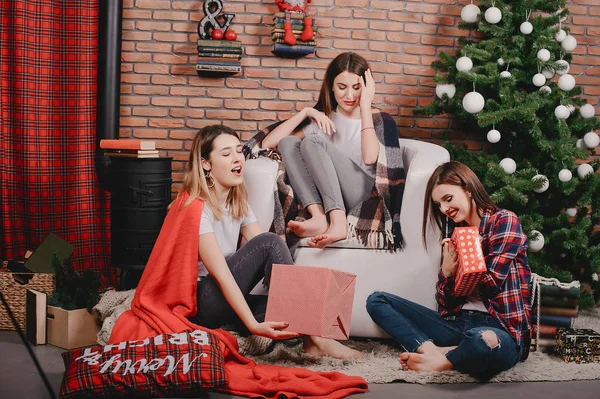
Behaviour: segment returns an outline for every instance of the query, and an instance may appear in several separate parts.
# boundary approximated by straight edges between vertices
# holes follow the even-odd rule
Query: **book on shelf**
[[[119,150],[156,150],[155,142],[150,140],[124,139],[102,139],[100,142],[100,148],[107,150],[107,149],[112,150],[114,149]]]
[[[549,315],[541,314],[539,324],[545,325],[570,328],[572,324],[573,319],[572,317],[564,316]],[[537,316],[535,313],[532,317],[532,322],[536,324],[538,323]]]
[[[214,73],[222,72],[226,72],[237,73],[241,72],[241,65],[216,65],[200,64],[196,64],[196,70],[198,71],[209,72],[216,72]]]
[[[574,308],[578,306],[578,297],[554,296],[543,296],[542,294],[541,301],[541,306],[559,307],[568,308]]]
[[[292,12],[288,14],[290,15],[291,19],[296,20],[302,20],[307,16],[303,13],[294,13]],[[286,13],[282,11],[278,11],[280,12],[276,12],[274,15],[275,18],[279,18],[285,20],[286,16]]]
[[[272,47],[272,52],[276,53],[295,54],[301,55],[312,54],[315,50],[315,46],[309,46],[297,45],[291,46],[284,44],[278,43],[274,43]]]
[[[45,293],[32,289],[27,289],[26,296],[26,339],[34,345],[41,345],[46,344],[46,335],[47,327],[46,323],[47,315],[47,296]]]
[[[544,296],[550,296],[573,297],[578,297],[581,293],[581,289],[576,287],[572,287],[568,289],[564,289],[557,286],[549,285],[540,285],[541,295]]]
[[[292,26],[292,30],[297,30],[302,31],[304,30],[304,26],[302,22],[294,23],[293,21]],[[273,24],[273,28],[278,29],[284,29],[284,22],[276,22]],[[313,20],[312,29],[315,33],[316,32],[318,31],[318,27],[316,25]]]
[[[316,46],[316,42],[314,40],[310,41],[306,41],[297,40],[296,43],[296,45],[315,46]],[[276,43],[286,44],[282,36],[281,38],[273,38],[273,42]]]
[[[197,46],[199,54],[200,53],[209,53],[228,54],[232,54],[241,55],[242,53],[242,49],[240,48],[215,47],[207,46]]]
[[[241,66],[241,63],[238,61],[227,59],[219,60],[221,59],[212,58],[214,59],[206,59],[198,60],[196,64],[197,65],[211,65],[230,66]]]
[[[277,33],[273,33],[272,35],[272,38],[273,40],[278,39],[284,39],[285,37],[285,33],[281,32]],[[301,41],[301,34],[296,33],[294,36],[295,37],[297,41]],[[314,42],[314,37],[313,40]]]
[[[159,157],[159,150],[105,150],[105,156],[120,156],[139,157],[137,156],[144,157]]]
[[[241,41],[216,40],[208,39],[198,39],[197,41],[197,45],[200,46],[213,47],[236,48],[241,48]]]
[[[158,151],[152,152],[153,151],[143,152],[108,152],[109,151],[105,152],[105,156],[112,157],[136,158],[159,158],[159,153]]]
[[[199,62],[208,61],[220,61],[227,62],[232,61],[236,62],[242,59],[240,58],[242,57],[235,56],[237,57],[227,57],[219,55],[213,56],[202,56],[199,54],[197,58],[198,63]]]
[[[272,35],[280,33],[280,34],[284,34],[285,32],[286,31],[282,28],[274,28],[270,31]],[[298,37],[302,34],[303,30],[301,29],[292,29],[292,33],[295,35],[298,35]],[[313,37],[314,39],[314,36]]]
[[[540,337],[555,337],[558,329],[558,327],[554,326],[533,324],[533,335],[534,337],[537,333],[538,328],[539,329]]]
[[[540,338],[539,342],[539,346],[543,348],[554,348],[556,341],[554,338]],[[534,347],[536,343],[536,339],[534,338],[531,343]]]
[[[541,314],[554,315],[560,316],[577,317],[578,315],[578,307],[572,308],[548,307],[550,306],[541,306],[540,311]]]

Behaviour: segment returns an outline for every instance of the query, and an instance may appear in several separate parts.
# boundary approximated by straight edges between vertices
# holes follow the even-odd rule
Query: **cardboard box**
[[[66,310],[52,306],[47,306],[47,343],[65,349],[70,349],[93,345],[97,345],[97,335],[100,329],[100,323],[99,318],[96,312],[89,313],[86,309]]]
[[[590,329],[573,329],[559,328],[557,331],[555,353],[562,359],[567,362],[586,363],[596,363],[600,362],[600,333]]]
[[[451,238],[458,252],[458,269],[456,274],[454,296],[468,296],[476,293],[478,285],[486,274],[487,270],[481,244],[479,233],[477,228],[473,226],[456,227]]]
[[[333,269],[319,267],[275,264],[272,271],[265,321],[284,321],[289,323],[287,330],[307,335],[344,340],[349,339],[352,309],[357,275]]]

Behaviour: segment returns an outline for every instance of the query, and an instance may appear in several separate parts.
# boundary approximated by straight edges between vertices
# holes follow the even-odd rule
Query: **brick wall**
[[[197,24],[204,16],[201,0],[124,0],[123,23],[120,136],[155,140],[163,155],[173,156],[174,182],[182,181],[184,163],[193,137],[199,128],[208,124],[224,123],[242,133],[244,139],[271,122],[287,118],[304,107],[314,105],[325,69],[331,59],[342,51],[355,51],[370,61],[377,87],[375,106],[395,117],[402,137],[416,137],[435,142],[440,133],[449,128],[449,118],[417,118],[412,115],[412,108],[432,102],[435,84],[430,64],[441,50],[452,51],[458,37],[470,33],[457,28],[461,9],[469,0],[424,0],[420,1],[374,0],[313,0],[309,7],[319,28],[316,54],[298,59],[281,59],[270,52],[272,15],[278,10],[274,0],[223,0],[225,12],[237,14],[231,26],[243,44],[242,73],[225,78],[201,78],[195,73]],[[574,56],[571,69],[589,102],[597,106],[600,115],[600,0],[566,0],[571,14],[567,23],[579,44]],[[455,131],[454,140],[467,143],[471,149],[481,148],[481,142]]]

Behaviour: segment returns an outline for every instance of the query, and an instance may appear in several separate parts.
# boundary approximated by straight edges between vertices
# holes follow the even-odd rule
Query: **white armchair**
[[[400,220],[405,246],[403,250],[395,252],[368,249],[355,241],[346,240],[335,243],[324,249],[306,247],[306,240],[301,241],[295,255],[295,262],[299,265],[328,267],[354,273],[357,277],[350,334],[354,336],[369,337],[384,337],[388,336],[371,319],[365,308],[367,296],[376,291],[387,291],[411,300],[432,309],[436,307],[434,295],[441,252],[439,244],[439,236],[431,227],[427,230],[428,244],[428,252],[423,246],[421,229],[422,223],[424,194],[427,182],[432,173],[437,166],[449,160],[449,153],[444,148],[434,144],[410,139],[400,139],[400,146],[403,152],[403,161],[407,176],[402,205]],[[277,167],[275,161],[265,158],[247,161],[244,173],[249,194],[249,201],[262,227],[266,230],[271,225],[273,214],[273,191],[276,179]]]

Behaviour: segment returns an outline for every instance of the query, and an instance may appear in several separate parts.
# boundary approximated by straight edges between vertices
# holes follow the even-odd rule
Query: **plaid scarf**
[[[347,213],[348,239],[356,239],[369,248],[392,250],[401,249],[403,245],[400,222],[400,214],[406,175],[403,166],[398,131],[395,121],[389,114],[381,112],[373,115],[374,125],[377,137],[380,143],[376,171],[375,183],[370,196]],[[244,154],[250,159],[265,156],[278,161],[279,166],[275,196],[275,206],[273,226],[274,232],[285,238],[289,247],[295,247],[299,239],[294,235],[290,233],[286,235],[287,222],[296,218],[301,210],[300,205],[294,196],[293,190],[286,178],[285,170],[279,154],[274,149],[260,149],[260,144],[264,138],[282,122],[278,122],[263,129],[244,144]]]

